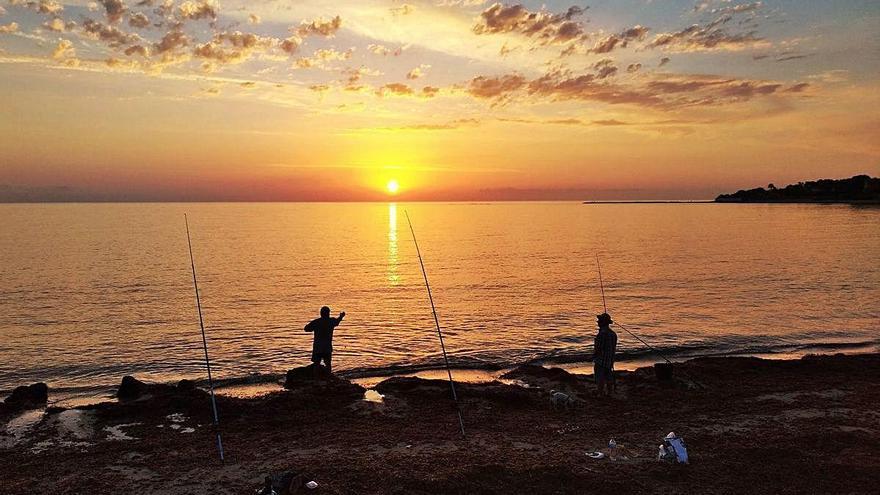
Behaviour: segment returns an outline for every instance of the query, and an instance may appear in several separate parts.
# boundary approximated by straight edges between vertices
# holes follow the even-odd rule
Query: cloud
[[[275,43],[274,38],[262,37],[252,33],[246,33],[239,31],[231,31],[216,33],[214,39],[208,42],[196,45],[193,50],[193,56],[206,60],[201,68],[211,71],[224,64],[236,64],[246,61],[256,52],[269,50]]]
[[[646,47],[653,49],[657,48],[673,52],[726,51],[736,51],[753,48],[770,47],[770,43],[762,38],[757,37],[753,31],[742,33],[730,33],[722,26],[732,18],[728,16],[723,16],[705,26],[694,24],[679,31],[662,33],[656,35]]]
[[[432,98],[436,96],[440,92],[440,88],[431,86],[424,86],[421,91],[420,96],[426,98]]]
[[[620,34],[612,34],[604,38],[597,41],[590,52],[600,54],[609,53],[618,47],[622,48],[626,48],[628,44],[634,41],[642,41],[647,34],[649,28],[639,25],[623,30]]]
[[[466,7],[479,6],[484,4],[489,0],[436,0],[435,5],[439,7]]]
[[[354,50],[351,49],[341,52],[331,48],[329,49],[320,49],[315,51],[311,57],[301,57],[296,63],[297,66],[301,68],[320,67],[325,67],[327,62],[349,60],[352,56]]]
[[[178,15],[181,19],[190,20],[196,20],[207,19],[216,20],[219,13],[219,4],[214,0],[187,0],[178,7]]]
[[[486,34],[515,33],[538,40],[542,44],[562,44],[577,40],[584,39],[586,35],[581,23],[573,20],[587,9],[573,5],[564,13],[552,13],[544,10],[533,12],[520,4],[506,6],[499,3],[494,3],[480,14],[477,24],[472,27],[473,32],[479,35]]]
[[[415,94],[415,91],[408,85],[400,83],[389,83],[379,87],[376,91],[376,95],[383,97],[387,95],[400,96],[411,96]]]
[[[32,1],[27,3],[27,5],[33,8],[38,12],[42,14],[58,14],[64,10],[63,5],[53,0],[41,0],[38,2]]]
[[[315,19],[310,22],[303,21],[296,31],[299,36],[304,37],[312,35],[327,37],[333,37],[337,31],[341,28],[342,22],[342,18],[338,15],[329,20],[322,18]]]
[[[52,58],[69,67],[78,67],[80,64],[80,60],[76,58],[76,51],[72,43],[68,40],[62,38],[53,50],[52,54]]]
[[[292,54],[296,52],[298,48],[302,43],[302,39],[295,35],[285,39],[281,41],[279,45],[280,49],[288,54]]]
[[[131,15],[129,19],[129,25],[136,28],[143,29],[149,27],[151,22],[147,15],[141,12],[139,12]]]
[[[780,82],[729,78],[707,75],[674,75],[656,74],[653,79],[641,80],[635,84],[626,84],[611,82],[607,79],[616,68],[607,58],[594,65],[597,73],[573,74],[566,70],[557,69],[531,81],[518,74],[489,77],[479,76],[472,79],[464,86],[465,92],[478,99],[492,100],[494,104],[505,104],[516,99],[527,102],[576,100],[601,102],[614,105],[623,104],[667,110],[691,106],[723,105],[747,101],[758,97],[787,92],[802,92],[806,87],[797,85],[786,88]]]
[[[114,24],[119,22],[128,9],[125,5],[122,0],[100,0],[101,4],[104,6],[107,18],[109,23]]]
[[[670,63],[671,59],[668,57],[662,57],[658,64],[658,67],[662,67]]]
[[[124,51],[125,55],[129,56],[137,54],[147,59],[150,55],[150,51],[148,47],[143,45],[134,45],[129,47]]]
[[[172,52],[179,48],[183,48],[189,46],[190,40],[187,35],[178,29],[174,29],[174,30],[167,32],[158,42],[153,45],[156,52],[162,54]]]
[[[497,99],[501,100],[505,99],[510,95],[522,89],[526,86],[527,81],[524,76],[517,74],[511,74],[493,77],[479,76],[472,79],[468,82],[466,91],[473,96],[482,99]]]
[[[741,4],[733,5],[729,5],[724,7],[713,9],[712,12],[714,14],[736,14],[756,11],[762,7],[762,1],[756,1],[756,2]]]
[[[420,66],[412,69],[406,74],[406,78],[410,80],[415,80],[420,78],[424,76],[424,72],[431,67],[431,65],[425,64],[421,64]]]
[[[0,16],[2,16],[6,15],[7,12],[5,8],[1,6],[0,7]]]
[[[635,73],[639,71],[642,67],[642,63],[632,63],[627,66],[627,73]]]
[[[19,28],[19,25],[15,22],[11,22],[11,23],[4,25],[0,25],[0,33],[4,33],[6,34],[18,32]]]
[[[383,45],[377,44],[370,44],[367,46],[367,50],[377,55],[387,56],[388,55],[399,56],[406,48],[406,46],[402,46],[397,48],[393,50]]]
[[[785,54],[780,56],[775,59],[776,62],[781,62],[802,59],[811,56],[807,54]]]
[[[415,6],[408,4],[403,4],[398,7],[393,7],[389,9],[392,14],[396,16],[399,15],[408,15],[412,13],[416,10]]]
[[[613,59],[606,58],[598,61],[591,67],[597,71],[595,77],[598,79],[604,79],[616,75],[618,68],[613,63]]]
[[[54,32],[62,32],[66,30],[66,25],[63,19],[56,17],[43,23],[42,26],[47,29]]]
[[[259,15],[251,13],[248,17],[248,22],[255,25],[259,24],[263,21]]]
[[[802,83],[798,83],[786,89],[785,91],[791,93],[799,93],[803,92],[807,90],[811,87],[811,83],[803,82]]]
[[[107,25],[91,19],[86,19],[83,23],[83,30],[90,38],[106,42],[111,48],[118,48],[122,46],[142,41],[142,39],[136,34],[127,33],[122,31],[115,26]]]

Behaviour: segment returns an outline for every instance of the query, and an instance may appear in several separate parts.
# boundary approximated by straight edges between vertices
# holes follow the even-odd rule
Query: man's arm
[[[336,320],[335,325],[337,325],[341,324],[342,321],[346,314],[345,312],[341,312]]]
[[[313,321],[304,326],[304,331],[307,332],[312,332],[314,331],[314,327],[313,325],[314,321]]]

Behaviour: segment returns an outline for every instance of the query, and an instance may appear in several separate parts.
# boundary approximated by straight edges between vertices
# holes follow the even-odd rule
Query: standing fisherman
[[[598,394],[607,396],[611,394],[615,388],[614,372],[613,368],[618,336],[610,327],[613,322],[608,313],[604,313],[597,316],[597,321],[599,329],[594,341],[594,375],[597,386]]]
[[[320,318],[314,319],[304,327],[305,332],[314,332],[314,338],[312,356],[312,362],[314,363],[316,376],[318,373],[318,367],[323,360],[327,372],[331,372],[332,348],[332,341],[334,329],[340,324],[345,316],[345,312],[341,312],[337,318],[330,318],[330,308],[325,306],[320,309]]]

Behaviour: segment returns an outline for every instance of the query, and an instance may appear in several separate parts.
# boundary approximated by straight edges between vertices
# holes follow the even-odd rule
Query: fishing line
[[[213,424],[216,435],[217,445],[221,462],[224,462],[224,453],[219,425],[219,419],[215,396],[205,331],[198,288],[190,235],[188,225],[188,220],[186,214],[184,214],[189,251],[191,260],[192,272],[201,331],[210,391],[210,395],[213,413]]]
[[[465,436],[465,432],[462,415],[456,392],[449,362],[439,321],[433,299],[431,290],[422,257],[421,256],[415,233],[407,211],[405,209],[405,213],[417,252],[418,257],[425,283],[439,339],[444,360],[448,375],[451,391],[456,407],[462,436]]]
[[[650,350],[655,353],[669,364],[671,365],[674,363],[662,353],[626,327],[617,320],[613,321],[617,327],[621,328],[644,345]],[[604,312],[607,314],[607,308],[605,300],[604,287],[598,253],[596,255],[597,267],[603,303]],[[680,371],[696,385],[704,389],[704,386],[692,378],[689,374],[682,370]]]

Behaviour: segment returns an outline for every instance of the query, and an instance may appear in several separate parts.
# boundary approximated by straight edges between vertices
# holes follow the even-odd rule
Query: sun
[[[399,184],[397,180],[392,180],[387,181],[389,182],[386,185],[386,190],[391,194],[396,194],[399,190]]]

